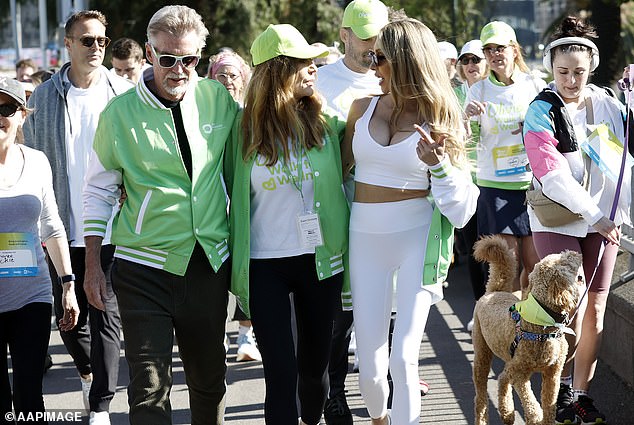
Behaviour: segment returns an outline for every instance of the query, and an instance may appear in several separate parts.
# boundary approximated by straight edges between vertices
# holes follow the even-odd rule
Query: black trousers
[[[113,284],[118,300],[122,318],[126,357],[130,371],[130,382],[128,387],[129,419],[131,425],[168,425],[172,424],[170,394],[173,380],[172,371],[172,354],[175,335],[178,342],[179,355],[182,360],[189,396],[192,425],[219,425],[223,423],[225,400],[226,351],[223,344],[224,340],[227,309],[230,265],[228,261],[215,273],[202,248],[197,244],[184,276],[180,276],[158,269],[116,258],[113,270]]]
[[[476,261],[473,255],[474,244],[478,240],[479,236],[477,222],[477,215],[474,215],[463,228],[457,230],[457,234],[462,240],[468,255],[468,268],[470,280],[475,300],[477,301],[485,292],[485,278],[487,274],[488,267],[484,264]]]
[[[350,342],[353,323],[353,312],[341,310],[341,300],[339,300],[338,306],[335,315],[330,358],[328,371],[330,384],[329,394],[328,398],[331,399],[345,391],[345,381],[348,371],[348,349]]]
[[[11,411],[12,400],[16,415],[21,412],[25,414],[39,412],[44,412],[44,403],[42,393],[42,380],[44,372],[44,361],[49,343],[50,331],[51,304],[38,302],[40,303],[30,303],[17,310],[0,313],[0,424],[14,424],[7,420],[6,413]],[[6,353],[7,345],[11,356],[13,373],[13,395],[9,384],[7,359]]]
[[[271,259],[252,259],[250,266],[250,302],[251,318],[263,361],[266,388],[265,409],[265,422],[270,425],[297,425],[300,409],[302,421],[310,425],[314,425],[319,422],[328,393],[328,371],[334,314],[340,298],[343,281],[342,273],[320,281],[316,275],[314,255],[309,255]],[[295,351],[291,325],[291,307],[289,294],[292,294],[297,327],[297,355]],[[296,395],[299,395],[299,408],[295,405]]]
[[[111,271],[115,247],[111,245],[103,245],[101,251],[101,265],[106,277],[107,291],[107,297],[104,301],[106,308],[106,313],[94,308],[88,303],[83,286],[85,270],[85,248],[79,247],[71,247],[70,252],[73,271],[76,276],[75,290],[80,312],[78,323],[73,330],[66,332],[60,331],[60,336],[78,371],[81,375],[93,374],[93,380],[89,396],[90,410],[95,412],[108,411],[110,403],[116,390],[119,368],[121,341],[120,337],[121,323],[117,301],[112,288]],[[63,309],[61,304],[62,294],[62,287],[57,282],[57,273],[49,260],[49,269],[53,284],[54,308],[57,324],[63,316]]]

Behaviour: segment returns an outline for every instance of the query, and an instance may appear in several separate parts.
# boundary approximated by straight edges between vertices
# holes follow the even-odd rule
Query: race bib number
[[[495,175],[499,177],[525,173],[527,170],[526,166],[528,163],[527,155],[523,145],[516,145],[494,148],[492,152],[493,156],[495,171]]]
[[[35,248],[35,244],[33,235],[29,233],[0,233],[0,278],[34,276],[38,275],[37,258]]]

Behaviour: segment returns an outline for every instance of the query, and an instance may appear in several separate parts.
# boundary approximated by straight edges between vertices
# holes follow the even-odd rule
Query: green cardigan
[[[324,245],[315,248],[315,265],[318,278],[322,280],[344,271],[344,255],[347,251],[348,241],[349,208],[343,190],[340,145],[345,129],[345,123],[334,117],[325,116],[329,128],[323,140],[323,147],[310,149],[307,154],[313,170],[314,198],[313,210],[319,214],[323,237]],[[230,235],[229,244],[232,257],[232,268],[231,291],[237,298],[241,308],[249,317],[249,293],[251,177],[252,168],[255,160],[254,156],[245,161],[242,155],[242,138],[241,127],[242,115],[240,114],[234,123],[233,136],[226,148],[224,166],[224,176],[230,198]],[[349,287],[348,278],[343,285]],[[349,289],[344,289],[344,293],[349,293]]]

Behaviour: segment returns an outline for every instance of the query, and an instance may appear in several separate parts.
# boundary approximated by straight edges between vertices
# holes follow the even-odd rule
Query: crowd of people
[[[185,6],[164,6],[149,19],[145,46],[125,37],[112,44],[112,70],[102,64],[111,39],[106,35],[107,19],[100,11],[79,11],[66,20],[64,41],[70,60],[54,73],[39,70],[30,59],[16,63],[16,80],[0,76],[0,359],[0,410],[21,413],[45,411],[42,389],[53,312],[65,346],[77,369],[90,425],[110,425],[109,406],[116,390],[122,332],[129,371],[128,398],[130,424],[171,424],[172,348],[176,341],[187,379],[192,424],[224,424],[226,391],[227,309],[229,294],[237,299],[233,320],[239,321],[237,361],[262,360],[265,381],[264,422],[276,425],[317,425],[323,416],[328,425],[353,424],[344,389],[351,336],[354,329],[360,391],[373,425],[419,424],[425,384],[418,372],[419,350],[431,306],[443,298],[443,288],[454,253],[453,237],[460,237],[469,257],[469,276],[476,301],[483,295],[487,271],[471,257],[474,243],[482,235],[500,235],[521,263],[515,290],[526,292],[529,272],[542,257],[568,249],[582,253],[588,294],[574,318],[556,409],[557,424],[595,424],[607,421],[590,396],[621,225],[629,223],[631,170],[594,154],[600,144],[634,148],[626,139],[628,110],[609,89],[587,83],[600,58],[592,25],[572,15],[561,22],[544,51],[543,67],[554,77],[550,85],[530,72],[513,28],[500,20],[488,23],[460,49],[436,37],[425,24],[386,7],[380,0],[354,0],[345,8],[339,33],[344,53],[320,43],[312,44],[291,24],[271,24],[251,42],[250,64],[228,46],[209,58],[206,79],[196,73],[209,33],[199,13]],[[528,189],[538,190],[572,214],[570,221],[552,225],[525,202]],[[13,383],[9,383],[7,355],[11,357]]]

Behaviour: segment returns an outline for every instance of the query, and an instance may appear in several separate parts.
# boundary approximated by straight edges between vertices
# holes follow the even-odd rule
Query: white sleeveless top
[[[352,144],[355,161],[355,181],[385,187],[404,189],[429,189],[429,180],[427,176],[427,165],[418,158],[416,151],[417,142],[420,138],[418,132],[414,131],[408,138],[394,145],[382,146],[373,139],[369,131],[369,124],[379,99],[378,95],[372,98],[371,102],[364,114],[355,122],[355,131]]]

